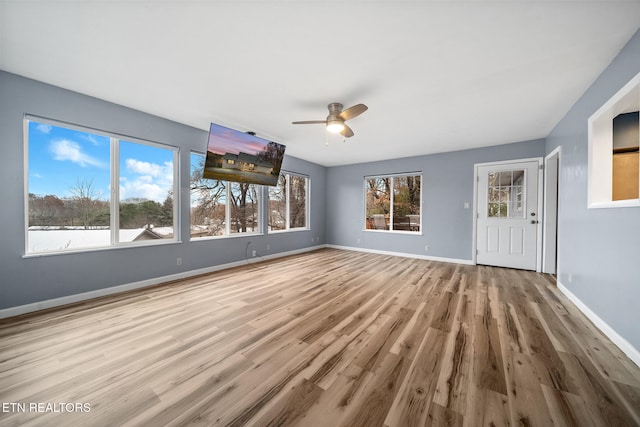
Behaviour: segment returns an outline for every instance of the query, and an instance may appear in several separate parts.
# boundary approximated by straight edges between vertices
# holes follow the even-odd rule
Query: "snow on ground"
[[[82,229],[48,230],[30,230],[28,232],[28,253],[34,252],[53,251],[78,248],[104,247],[110,245],[110,235],[111,231],[108,229],[88,230]],[[119,237],[121,242],[130,242],[142,232],[144,228],[136,229],[124,229],[119,231]]]

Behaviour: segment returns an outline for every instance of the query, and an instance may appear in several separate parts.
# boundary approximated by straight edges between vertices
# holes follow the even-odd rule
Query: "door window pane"
[[[509,171],[497,171],[488,173],[488,187],[487,192],[488,207],[487,216],[493,218],[524,218],[526,209],[524,196],[525,192],[525,170],[511,170]]]

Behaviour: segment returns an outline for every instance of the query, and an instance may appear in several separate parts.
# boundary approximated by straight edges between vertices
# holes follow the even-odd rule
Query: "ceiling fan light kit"
[[[338,119],[334,119],[332,120],[327,120],[327,124],[326,128],[328,132],[334,133],[338,133],[343,131],[345,127],[344,122]]]
[[[328,105],[329,114],[325,120],[299,121],[291,123],[294,124],[325,124],[327,131],[331,133],[339,133],[346,138],[348,138],[354,135],[353,130],[345,124],[345,121],[356,117],[366,111],[369,108],[363,104],[357,104],[343,111],[343,104],[339,103],[332,103]]]

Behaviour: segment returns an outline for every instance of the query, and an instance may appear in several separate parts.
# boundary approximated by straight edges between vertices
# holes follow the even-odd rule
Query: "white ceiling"
[[[162,1],[68,1],[0,0],[0,69],[12,72],[133,108],[205,130],[211,121],[286,144],[287,154],[328,166],[427,154],[541,138],[545,137],[640,27],[640,1],[506,1]],[[325,119],[329,102],[368,104],[370,110],[349,122],[356,135],[344,142],[341,137],[326,140],[323,125],[292,125],[290,121]]]

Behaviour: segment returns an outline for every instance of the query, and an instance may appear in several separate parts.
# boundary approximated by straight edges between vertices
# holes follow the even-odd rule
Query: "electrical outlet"
[[[357,243],[360,244],[361,239],[357,239]]]
[[[266,250],[270,250],[270,244],[267,244],[266,246]]]
[[[429,245],[425,245],[425,252],[428,252],[430,250],[430,246]]]
[[[256,250],[253,250],[252,252],[252,256],[255,257],[256,255]]]
[[[176,265],[178,266],[182,265],[182,259],[183,258],[179,257],[176,260]]]

